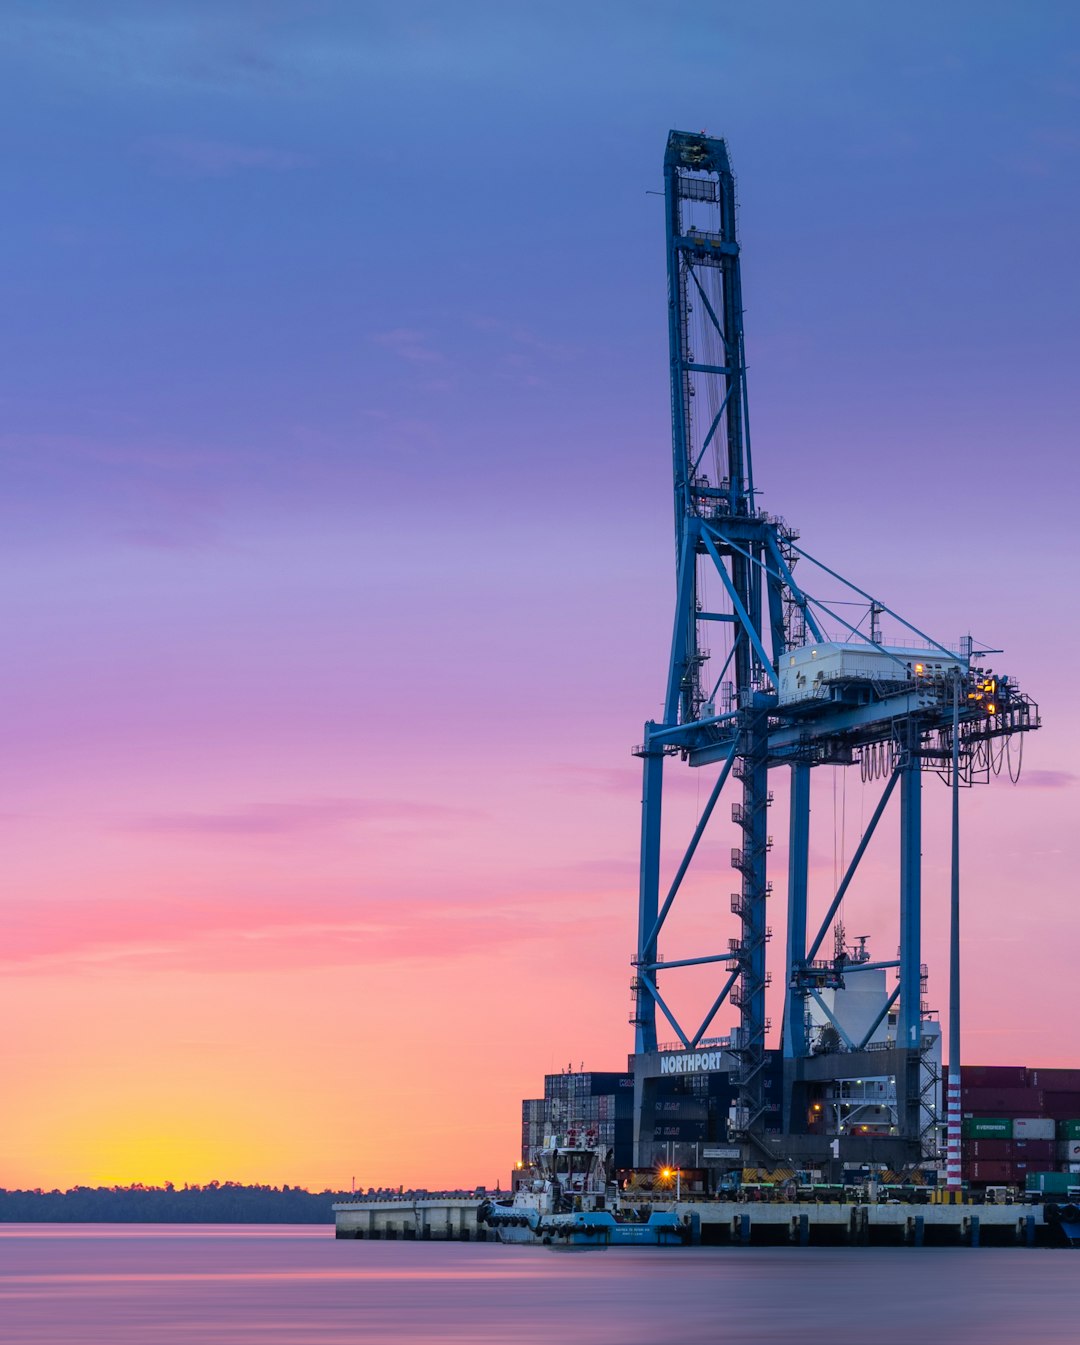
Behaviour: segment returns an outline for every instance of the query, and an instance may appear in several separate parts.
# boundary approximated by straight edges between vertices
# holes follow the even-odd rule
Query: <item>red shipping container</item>
[[[1046,1091],[1044,1095],[1044,1106],[1041,1114],[1052,1117],[1056,1120],[1069,1120],[1080,1117],[1080,1091]]]
[[[1023,1087],[1011,1088],[975,1088],[961,1087],[961,1111],[977,1116],[1038,1116],[1043,1114],[1043,1090]]]
[[[1021,1066],[965,1066],[961,1068],[961,1087],[986,1088],[1002,1088],[1025,1087],[1035,1080],[1029,1080],[1027,1067]]]
[[[964,1139],[962,1143],[962,1154],[965,1159],[973,1161],[1012,1161],[1015,1157],[1015,1144],[1012,1140],[990,1139]]]
[[[1056,1141],[1052,1139],[1017,1139],[1013,1141],[1014,1152],[1013,1157],[1021,1160],[1054,1159],[1056,1151]]]
[[[1049,1068],[1029,1071],[1029,1081],[1032,1086],[1037,1086],[1047,1090],[1080,1093],[1080,1068]],[[966,1079],[966,1069],[961,1077]]]
[[[962,1170],[962,1176],[973,1183],[988,1184],[1015,1184],[1016,1176],[1014,1166],[1007,1162],[981,1161],[965,1164]]]

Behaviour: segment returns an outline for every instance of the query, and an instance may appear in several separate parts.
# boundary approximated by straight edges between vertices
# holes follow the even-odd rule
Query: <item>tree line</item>
[[[332,1203],[354,1199],[352,1192],[313,1191],[293,1186],[247,1185],[231,1182],[212,1182],[204,1186],[142,1185],[103,1187],[77,1186],[67,1190],[0,1190],[0,1222],[239,1223],[328,1224],[333,1223]]]

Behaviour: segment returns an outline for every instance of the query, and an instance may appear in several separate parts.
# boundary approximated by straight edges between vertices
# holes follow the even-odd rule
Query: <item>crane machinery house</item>
[[[859,684],[876,685],[889,684],[904,685],[914,682],[946,679],[963,671],[964,665],[959,656],[947,654],[941,649],[888,647],[862,643],[839,643],[819,642],[791,649],[780,661],[778,693],[778,704],[786,706],[808,701],[841,699],[845,697],[844,688]]]

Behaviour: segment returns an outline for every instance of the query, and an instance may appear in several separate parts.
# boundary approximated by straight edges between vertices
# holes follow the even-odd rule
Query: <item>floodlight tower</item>
[[[637,1054],[658,1052],[657,1011],[667,1020],[685,1052],[695,1052],[727,998],[739,1008],[739,1026],[726,1041],[739,1089],[734,1132],[769,1157],[776,1157],[765,1137],[767,878],[769,769],[784,766],[790,773],[788,908],[785,969],[783,1133],[792,1128],[792,1099],[798,1087],[842,1071],[896,1075],[903,1141],[913,1145],[923,1133],[919,1072],[922,1051],[921,868],[922,773],[935,772],[958,788],[1000,770],[1010,739],[1039,725],[1037,708],[1010,679],[979,665],[970,640],[951,650],[803,550],[793,529],[757,507],[751,459],[734,179],[724,141],[673,130],[664,156],[676,566],[675,612],[662,720],[647,722],[638,755],[643,759],[642,827],[633,1021]],[[741,880],[730,902],[740,928],[725,950],[665,961],[659,953],[659,937],[727,783],[733,774],[742,788],[730,814],[743,836],[730,859]],[[857,765],[865,778],[885,781],[878,804],[816,935],[807,939],[811,772],[816,765]],[[900,799],[899,956],[884,963],[851,956],[839,947],[831,960],[817,956],[896,786]],[[693,767],[720,765],[718,776],[661,902],[661,851],[664,764],[675,756]],[[876,1022],[856,1040],[847,1036],[823,1000],[821,990],[843,988],[848,975],[895,968],[898,982]],[[719,967],[716,995],[697,1029],[684,1027],[661,991],[661,977],[683,966]],[[803,560],[868,608],[857,625],[796,582],[793,571]],[[843,1062],[813,1060],[806,1024],[810,1000],[830,1019],[842,1040]],[[896,1019],[888,1050],[868,1057],[871,1040],[889,1013]],[[882,615],[904,628],[904,642],[884,642]],[[715,663],[709,636],[721,647]]]

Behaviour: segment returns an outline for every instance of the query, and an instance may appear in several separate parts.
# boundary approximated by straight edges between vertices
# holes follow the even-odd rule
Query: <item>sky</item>
[[[625,1065],[635,913],[642,722],[659,714],[674,599],[661,159],[670,127],[726,136],[737,173],[755,472],[764,507],[797,525],[807,548],[947,643],[971,631],[1042,708],[1018,786],[1001,779],[964,796],[964,1058],[974,1063],[1074,1064],[1078,754],[1075,611],[1078,387],[1076,222],[1080,195],[1080,14],[1068,3],[582,3],[8,0],[0,45],[0,179],[6,239],[0,258],[0,623],[3,627],[0,940],[1,1187],[228,1179],[328,1187],[494,1183],[517,1158],[521,1103],[552,1069]],[[875,789],[830,768],[815,773],[810,910],[821,913],[876,801]],[[729,935],[728,827],[720,825],[703,854],[665,955],[686,957]],[[947,791],[926,783],[925,944],[932,1007],[946,1007]],[[893,955],[897,837],[884,822],[843,910],[848,930]],[[711,782],[690,771],[671,784],[672,858]],[[782,812],[775,815],[773,911],[775,972],[784,922]]]

